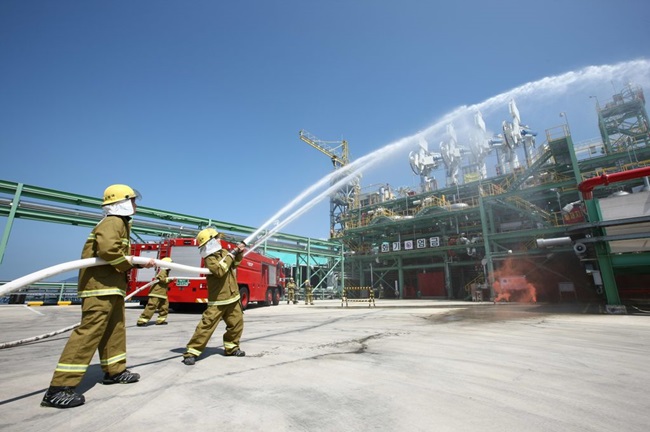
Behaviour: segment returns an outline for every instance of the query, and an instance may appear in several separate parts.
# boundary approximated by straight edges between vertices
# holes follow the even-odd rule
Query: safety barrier
[[[341,301],[341,308],[345,304],[346,307],[348,307],[348,302],[368,302],[368,307],[375,306],[375,302],[374,291],[371,287],[347,287],[343,289]],[[351,291],[360,291],[360,297],[363,291],[368,291],[368,298],[349,298],[347,294]]]

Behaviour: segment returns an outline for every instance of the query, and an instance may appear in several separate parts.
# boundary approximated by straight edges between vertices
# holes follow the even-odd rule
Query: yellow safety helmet
[[[161,259],[161,261],[172,262],[172,259],[169,257],[165,257]]]
[[[219,233],[216,229],[212,228],[206,228],[199,232],[196,238],[198,248],[199,247],[201,247],[207,243],[210,239],[215,238],[219,235]]]
[[[135,190],[128,186],[123,184],[114,184],[105,189],[103,201],[102,206],[118,202],[129,199],[140,198],[140,194]]]

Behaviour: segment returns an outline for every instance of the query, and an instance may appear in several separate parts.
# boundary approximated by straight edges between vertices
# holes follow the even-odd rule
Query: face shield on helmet
[[[212,228],[206,228],[198,233],[196,239],[197,245],[199,248],[199,252],[202,258],[204,258],[211,254],[216,252],[222,248],[221,243],[219,239],[219,233],[216,229]]]
[[[203,246],[199,247],[199,252],[201,257],[204,258],[222,249],[221,243],[218,238],[212,238],[206,242]]]
[[[134,201],[141,198],[140,192],[126,185],[116,184],[106,188],[102,205],[104,215],[129,216],[135,214],[135,210]]]
[[[135,208],[132,200],[128,199],[130,200],[126,200],[112,204],[104,205],[102,208],[105,215],[124,216],[131,216],[135,214]]]

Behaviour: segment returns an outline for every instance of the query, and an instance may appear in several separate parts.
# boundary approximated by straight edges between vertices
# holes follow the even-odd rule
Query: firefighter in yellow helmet
[[[294,305],[298,302],[295,296],[296,285],[293,278],[289,278],[288,282],[286,286],[287,292],[287,304],[290,304],[291,301]]]
[[[167,320],[169,309],[169,303],[167,293],[169,286],[169,269],[161,267],[156,275],[154,284],[149,293],[147,305],[137,321],[136,325],[140,327],[145,326],[153,316],[156,311],[158,311],[158,316],[156,321],[156,325],[168,325]],[[172,262],[172,258],[166,257],[161,260],[167,262]]]
[[[305,294],[305,305],[313,305],[313,297],[312,288],[311,284],[309,280],[306,280],[304,284]]]
[[[198,233],[196,240],[200,253],[205,265],[211,272],[206,277],[208,288],[208,305],[189,342],[183,355],[183,364],[188,365],[194,365],[197,357],[199,357],[205,349],[219,322],[223,319],[226,325],[226,330],[223,336],[224,355],[240,357],[245,356],[245,352],[240,349],[239,342],[244,329],[243,315],[236,275],[236,268],[241,263],[246,245],[242,242],[234,250],[230,251],[223,249],[219,237],[219,233],[213,228],[207,228]]]
[[[140,195],[128,185],[118,184],[108,187],[105,191],[102,205],[104,217],[95,227],[88,237],[82,250],[81,258],[102,258],[106,264],[80,269],[78,279],[78,295],[82,302],[82,316],[80,324],[71,334],[57,364],[50,385],[43,398],[41,405],[46,407],[67,408],[79,406],[85,402],[84,396],[75,392],[75,388],[81,381],[95,352],[98,351],[101,367],[104,372],[103,384],[128,383],[138,382],[140,375],[127,370],[126,365],[125,296],[127,287],[127,274],[135,266],[126,258],[130,253],[131,216],[137,211],[135,201]],[[154,260],[150,260],[144,267],[151,268],[154,264]]]

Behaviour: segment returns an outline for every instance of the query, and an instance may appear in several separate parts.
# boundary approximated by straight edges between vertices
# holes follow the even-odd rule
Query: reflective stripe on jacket
[[[219,304],[229,304],[239,300],[239,289],[236,274],[236,268],[242,261],[244,255],[240,254],[235,258],[226,249],[222,249],[204,258],[204,263],[211,273],[206,276],[208,287],[208,303]]]
[[[149,297],[153,297],[167,299],[167,292],[169,287],[169,283],[168,279],[169,269],[161,269],[156,276],[156,281],[151,289],[150,288]]]
[[[134,267],[127,261],[126,256],[130,254],[130,217],[116,216],[107,216],[97,224],[88,237],[84,245],[81,255],[81,259],[97,257],[104,259],[108,264],[80,269],[78,280],[78,295],[82,298],[94,296],[117,295],[126,296],[128,271]]]

